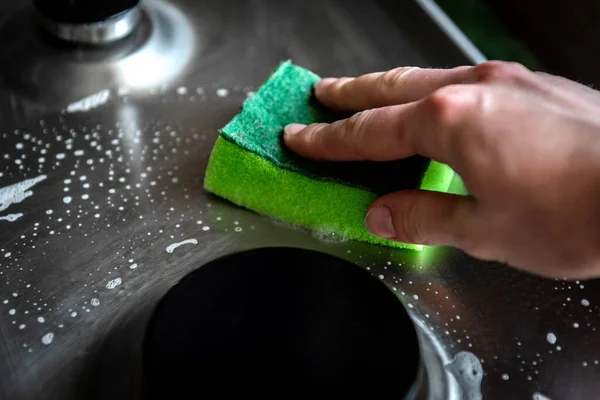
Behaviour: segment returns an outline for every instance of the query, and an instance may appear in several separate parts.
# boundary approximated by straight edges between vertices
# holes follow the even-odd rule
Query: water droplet
[[[121,278],[116,278],[116,279],[109,281],[106,286],[107,289],[113,289],[120,285],[122,282]]]
[[[463,390],[463,398],[471,400],[482,400],[481,387],[481,383],[483,375],[483,369],[480,361],[474,354],[467,352],[459,352],[451,362],[446,367],[451,374],[456,378]]]
[[[44,345],[48,345],[51,344],[54,338],[54,335],[51,331],[43,336],[41,340]]]

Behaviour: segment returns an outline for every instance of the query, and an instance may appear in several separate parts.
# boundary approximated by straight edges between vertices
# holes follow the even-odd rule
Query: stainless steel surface
[[[107,44],[121,39],[131,34],[139,22],[141,13],[138,5],[119,14],[100,22],[91,23],[73,24],[50,19],[42,15],[38,15],[38,19],[46,31],[60,39],[70,42],[85,44]]]
[[[592,398],[599,391],[600,347],[596,339],[599,320],[600,285],[595,281],[577,283],[534,278],[499,265],[480,262],[452,249],[433,249],[420,254],[321,237],[261,217],[205,193],[201,187],[204,169],[218,130],[237,112],[243,99],[260,84],[279,61],[288,58],[323,75],[355,75],[400,65],[451,66],[470,62],[415,3],[392,1],[200,1],[146,2],[143,7],[146,20],[123,42],[102,50],[66,49],[40,38],[33,25],[33,10],[27,4],[1,1],[0,54],[0,191],[0,399],[131,399],[138,395],[140,343],[148,316],[161,296],[187,273],[220,256],[244,249],[269,246],[291,246],[317,250],[352,261],[367,269],[397,293],[418,326],[426,361],[429,398],[465,398],[459,392],[486,399],[531,398],[571,399]]]

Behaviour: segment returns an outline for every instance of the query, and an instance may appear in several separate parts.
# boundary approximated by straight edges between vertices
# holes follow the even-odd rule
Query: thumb
[[[387,239],[406,243],[426,245],[444,245],[462,248],[465,242],[473,240],[473,226],[475,218],[475,208],[476,204],[473,198],[451,194],[422,190],[407,190],[393,193],[383,196],[373,203],[366,215],[365,220],[366,227],[373,235]]]

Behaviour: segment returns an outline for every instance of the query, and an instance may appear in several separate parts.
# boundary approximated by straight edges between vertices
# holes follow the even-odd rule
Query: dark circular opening
[[[186,276],[165,295],[156,308],[147,328],[143,352],[143,371],[147,398],[194,398],[222,396],[233,393],[288,396],[303,393],[313,394],[333,390],[337,396],[356,393],[361,390],[402,399],[416,381],[420,360],[418,340],[414,325],[400,301],[383,283],[358,266],[344,260],[318,252],[291,248],[264,248],[234,254],[212,261]]]

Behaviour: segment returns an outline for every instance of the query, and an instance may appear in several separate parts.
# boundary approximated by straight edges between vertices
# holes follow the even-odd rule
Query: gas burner
[[[189,20],[181,10],[166,2],[150,0],[137,4],[137,0],[128,2],[121,8],[109,7],[93,12],[74,6],[70,10],[66,3],[54,10],[51,6],[56,1],[36,0],[33,7],[25,5],[0,24],[0,76],[5,76],[8,87],[21,98],[26,108],[23,113],[35,112],[43,114],[67,109],[70,104],[107,91],[124,89],[133,93],[157,89],[169,84],[180,76],[197,50]],[[101,2],[91,2],[97,6]]]
[[[64,0],[34,0],[33,3],[36,9],[41,24],[46,31],[60,39],[70,42],[85,44],[102,44],[111,43],[121,39],[132,33],[140,21],[141,13],[138,0],[106,0],[99,2]]]

